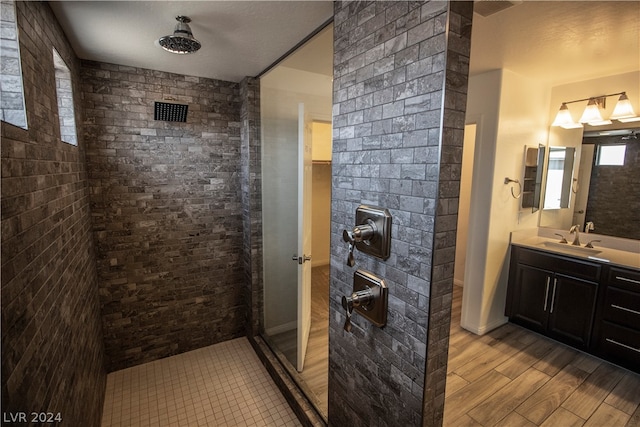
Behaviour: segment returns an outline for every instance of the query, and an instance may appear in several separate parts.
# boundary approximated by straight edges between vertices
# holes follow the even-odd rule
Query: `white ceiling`
[[[329,1],[157,1],[52,1],[50,4],[77,55],[84,59],[237,82],[246,76],[256,76],[333,16],[333,4]],[[193,21],[189,24],[195,38],[202,43],[202,48],[194,54],[176,55],[165,51],[155,43],[161,37],[173,33],[177,15],[188,16]]]
[[[239,82],[245,76],[256,76],[332,16],[333,5],[331,1],[159,1],[54,1],[50,3],[79,58]],[[471,75],[494,69],[507,68],[516,73],[548,82],[551,86],[638,70],[640,66],[640,1],[524,1],[487,17],[474,14],[470,68]],[[202,50],[190,55],[177,55],[166,52],[154,43],[160,37],[172,33],[177,14],[189,16],[194,37],[203,43]],[[331,45],[325,41],[311,41],[316,46],[286,64],[290,67],[331,75],[331,62],[318,61],[318,49]]]
[[[640,70],[640,1],[524,1],[495,14],[485,17],[475,14],[473,19],[470,70],[472,75],[494,69],[505,68],[522,75],[546,82],[553,86]]]

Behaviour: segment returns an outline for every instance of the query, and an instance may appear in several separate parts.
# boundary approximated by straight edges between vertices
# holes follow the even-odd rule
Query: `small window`
[[[596,165],[601,166],[608,165],[623,166],[625,159],[626,145],[622,144],[618,144],[614,145],[599,145],[597,150]]]
[[[53,58],[55,70],[56,87],[58,110],[59,117],[60,131],[62,141],[74,145],[78,144],[76,131],[74,107],[72,87],[71,74],[69,69],[57,51],[53,48]]]
[[[0,82],[0,98],[1,102],[0,117],[1,120],[27,130],[27,120],[24,93],[17,25],[16,20],[15,1],[3,0],[0,3],[1,10],[0,17],[0,24],[2,29],[0,39],[0,61],[1,65]]]

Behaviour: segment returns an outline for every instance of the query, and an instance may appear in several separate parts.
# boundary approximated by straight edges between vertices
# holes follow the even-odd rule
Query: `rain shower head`
[[[158,40],[159,45],[164,49],[172,53],[181,54],[187,54],[195,52],[201,48],[201,43],[193,37],[192,32],[188,24],[192,20],[185,16],[177,16],[176,19],[178,21],[173,34],[162,37]]]

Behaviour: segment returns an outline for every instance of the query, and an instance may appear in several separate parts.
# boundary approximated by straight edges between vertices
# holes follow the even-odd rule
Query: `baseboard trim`
[[[486,325],[477,326],[463,325],[462,321],[460,326],[464,329],[469,331],[477,335],[483,335],[507,323],[509,318],[505,317],[502,319],[498,319],[493,322]]]

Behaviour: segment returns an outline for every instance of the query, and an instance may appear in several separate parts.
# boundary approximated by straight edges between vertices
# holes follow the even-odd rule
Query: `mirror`
[[[573,167],[575,155],[575,148],[571,147],[550,147],[548,156],[546,177],[545,184],[545,192],[543,210],[554,209],[563,209],[569,207],[571,195],[573,191],[572,185],[573,181]]]
[[[582,230],[587,222],[594,222],[594,232],[600,234],[640,240],[639,218],[640,206],[640,193],[637,189],[640,179],[640,169],[637,164],[640,157],[640,129],[623,132],[614,132],[610,135],[599,135],[599,133],[585,133],[582,145],[582,156],[586,158],[581,162],[578,192],[585,200],[582,205],[578,199],[575,208],[576,224],[582,224]]]
[[[586,130],[583,135],[582,129],[560,130],[552,129],[553,138],[550,134],[550,142],[561,142],[568,146],[577,138],[578,143],[575,147],[574,172],[568,187],[574,189],[569,196],[569,208],[547,209],[544,201],[545,207],[540,211],[539,226],[567,230],[574,224],[580,224],[583,231],[587,222],[593,222],[595,226],[594,233],[618,237],[640,240],[640,231],[637,214],[640,210],[640,192],[635,191],[640,180],[640,169],[637,164],[640,157],[640,127],[635,127],[604,132]],[[622,145],[626,146],[625,157],[622,165],[603,165],[597,163],[599,147],[606,145]]]

